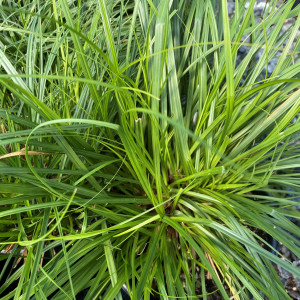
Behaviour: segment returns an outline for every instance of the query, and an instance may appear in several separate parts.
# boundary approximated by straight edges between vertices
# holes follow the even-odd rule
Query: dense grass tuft
[[[0,123],[1,127],[0,152],[0,259],[6,263],[0,273],[2,299],[121,299],[120,289],[126,283],[131,299],[150,299],[150,295],[162,299],[252,299],[264,299],[289,299],[274,267],[274,262],[300,278],[300,270],[280,256],[267,241],[270,236],[282,243],[300,258],[299,228],[291,221],[300,217],[295,200],[300,194],[300,156],[299,143],[300,79],[299,42],[300,8],[292,8],[294,1],[270,1],[264,12],[264,18],[256,23],[253,8],[256,1],[251,0],[245,12],[246,1],[238,1],[234,16],[229,20],[226,0],[178,1],[139,0],[133,1],[75,0],[17,1],[3,0],[0,9]],[[250,49],[241,62],[237,64],[237,53],[242,45]],[[277,65],[270,77],[266,69],[270,60],[277,57]],[[287,19],[298,16],[295,22],[285,33],[281,30]],[[256,53],[263,51],[258,61]]]

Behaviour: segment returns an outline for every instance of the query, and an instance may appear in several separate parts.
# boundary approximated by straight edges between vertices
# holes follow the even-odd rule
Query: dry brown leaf
[[[12,247],[13,249],[14,244],[9,244],[11,245],[8,245],[5,249],[1,251],[2,254],[6,254],[11,253]]]
[[[1,131],[3,134],[6,133],[5,127],[4,126],[2,122],[1,127]]]
[[[27,248],[24,248],[22,252],[21,250],[20,256],[17,261],[13,267],[14,268],[16,268],[18,264],[19,264],[23,257],[24,261],[25,264],[26,260],[27,257],[28,253],[28,252]]]
[[[205,255],[208,259],[218,278],[220,281],[221,282],[222,282],[219,276],[217,271],[213,260],[210,255],[206,252],[205,251]],[[208,272],[206,277],[208,278],[206,279],[211,279],[213,278],[211,274]]]
[[[25,148],[23,148],[19,151],[18,151],[10,153],[0,156],[0,160],[3,159],[10,157],[19,156],[25,156]],[[28,154],[31,155],[49,155],[54,153],[48,153],[33,151],[28,151]]]

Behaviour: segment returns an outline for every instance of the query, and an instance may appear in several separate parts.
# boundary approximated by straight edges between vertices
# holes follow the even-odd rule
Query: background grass
[[[289,299],[277,275],[272,262],[300,277],[300,270],[281,258],[279,253],[272,254],[266,238],[271,235],[299,257],[299,228],[291,222],[291,218],[300,219],[293,200],[300,195],[299,119],[295,119],[300,109],[299,75],[300,71],[298,34],[300,18],[285,32],[280,32],[286,19],[299,16],[299,8],[292,9],[293,1],[283,4],[273,0],[266,7],[263,20],[256,22],[253,9],[255,1],[251,0],[245,12],[245,1],[237,1],[234,18],[228,19],[227,1],[170,1],[72,1],[3,1],[0,10],[0,93],[1,109],[0,186],[1,260],[6,261],[0,276],[3,281],[0,290],[3,299],[79,299],[84,291],[84,299],[121,299],[120,289],[126,283],[131,299],[150,299],[150,295],[160,298],[207,299],[210,295],[224,299],[263,299],[262,293],[270,299]],[[278,56],[277,66],[270,77],[264,76],[269,60]],[[245,44],[250,50],[240,64],[236,64],[238,49]],[[261,48],[263,52],[258,62],[254,56]]]

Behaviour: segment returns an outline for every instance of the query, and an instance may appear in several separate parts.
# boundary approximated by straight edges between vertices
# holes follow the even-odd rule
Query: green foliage
[[[253,8],[256,0],[251,0],[245,12],[245,1],[238,1],[234,16],[229,20],[226,0],[174,1],[143,0],[129,1],[79,0],[15,1],[5,0],[0,7],[0,116],[1,120],[0,159],[0,240],[1,260],[7,261],[0,275],[4,283],[0,287],[1,299],[74,299],[85,291],[84,299],[121,299],[120,289],[126,283],[132,299],[150,299],[150,295],[163,299],[208,299],[208,295],[227,299],[263,299],[262,293],[270,299],[289,299],[277,275],[273,262],[299,277],[300,271],[289,262],[272,253],[266,239],[268,235],[279,241],[300,258],[299,229],[289,218],[300,218],[293,199],[300,196],[300,161],[299,140],[300,120],[294,121],[300,110],[300,83],[299,40],[294,43],[300,26],[299,8],[291,9],[294,1],[281,2],[273,0],[265,10],[263,20],[256,24]],[[270,78],[263,75],[268,62],[277,56],[279,61]],[[243,45],[250,49],[240,64],[236,63],[238,50]],[[280,33],[286,19],[298,16],[297,20],[286,32]],[[263,51],[258,62],[255,56],[259,50]]]

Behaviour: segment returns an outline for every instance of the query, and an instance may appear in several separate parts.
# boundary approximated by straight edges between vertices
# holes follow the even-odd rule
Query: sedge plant
[[[300,258],[299,229],[292,221],[300,218],[295,206],[300,193],[299,111],[300,107],[299,8],[292,8],[294,1],[268,0],[261,19],[255,17],[253,7],[257,1],[237,1],[234,16],[228,17],[227,0],[155,0],[115,1],[93,0],[27,0],[17,1],[3,0],[0,7],[0,116],[1,120],[0,157],[0,259],[2,264],[0,294],[3,299],[122,299],[121,289],[126,287],[130,299],[290,299],[277,275],[276,264],[300,279],[300,270],[282,256],[272,245],[270,237],[281,243]],[[238,64],[237,58],[240,47],[247,48],[247,53]],[[267,72],[269,61],[276,59],[276,66],[272,73]],[[288,18],[295,18],[295,22],[282,32]]]

